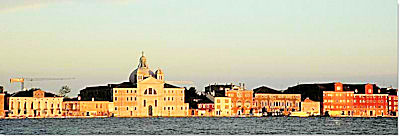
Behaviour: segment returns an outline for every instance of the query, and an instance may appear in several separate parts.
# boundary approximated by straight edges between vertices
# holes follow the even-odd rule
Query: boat
[[[298,117],[309,117],[310,115],[306,112],[291,112],[289,116]]]

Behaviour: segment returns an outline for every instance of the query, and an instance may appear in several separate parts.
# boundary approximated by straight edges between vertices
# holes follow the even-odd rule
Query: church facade
[[[146,57],[142,54],[139,63],[138,67],[132,72],[129,78],[129,82],[125,82],[120,84],[113,88],[113,99],[114,109],[113,111],[114,117],[183,117],[188,116],[189,104],[184,102],[184,88],[179,87],[166,83],[165,82],[164,72],[160,69],[156,70],[155,73],[149,69]]]

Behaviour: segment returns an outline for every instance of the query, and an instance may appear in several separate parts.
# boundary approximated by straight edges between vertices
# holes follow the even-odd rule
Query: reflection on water
[[[156,135],[160,134],[164,135],[175,134],[280,134],[284,135],[289,134],[351,134],[398,135],[398,131],[397,118],[340,118],[318,117],[307,118],[287,117],[265,117],[263,118],[104,118],[82,119],[4,119],[0,120],[0,134],[85,134],[94,135],[105,134],[137,134],[141,135],[146,134]]]

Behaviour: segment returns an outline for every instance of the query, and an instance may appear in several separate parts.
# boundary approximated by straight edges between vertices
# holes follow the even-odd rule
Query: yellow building
[[[214,100],[215,112],[215,116],[223,116],[225,117],[232,116],[232,101],[230,97],[215,97]]]
[[[104,101],[94,101],[94,99],[91,101],[82,101],[78,100],[72,101],[64,101],[63,104],[63,116],[70,117],[107,117],[111,116],[110,110],[109,109],[111,105],[112,107],[112,102]]]
[[[184,88],[179,87],[175,86],[165,83],[164,78],[164,74],[160,68],[154,73],[148,68],[146,57],[142,54],[139,64],[137,69],[132,72],[129,78],[130,82],[125,82],[118,85],[113,89],[113,100],[114,110],[113,112],[115,117],[149,117],[153,116],[162,117],[183,117],[188,115],[189,104],[184,102]]]
[[[9,117],[20,118],[26,118],[24,117],[33,118],[39,118],[58,117],[62,117],[62,107],[63,97],[58,97],[55,95],[51,93],[47,93],[41,90],[30,90],[28,91],[21,91],[16,93],[9,98]]]
[[[320,107],[321,103],[317,101],[312,101],[311,99],[307,98],[302,102],[301,103],[301,111],[306,113],[310,116],[319,116],[320,114]]]

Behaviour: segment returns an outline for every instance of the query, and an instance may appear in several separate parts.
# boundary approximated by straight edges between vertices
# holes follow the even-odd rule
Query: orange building
[[[268,115],[288,115],[292,112],[295,112],[300,111],[301,94],[280,94],[260,93],[256,93],[255,96],[255,106],[254,106],[256,113],[262,113],[264,109]]]
[[[301,111],[306,113],[310,116],[319,116],[320,114],[320,102],[316,101],[312,101],[311,99],[307,98],[302,102],[301,103]]]
[[[0,118],[5,118],[5,109],[4,111],[5,107],[5,94],[4,93],[0,93]]]
[[[337,117],[343,117],[352,116],[353,114],[353,103],[354,91],[343,91],[343,84],[341,83],[335,83],[335,91],[323,91],[323,114],[325,115],[329,114],[330,116]]]
[[[397,117],[399,116],[398,113],[398,96],[396,95],[389,95],[388,98],[388,103],[389,101],[388,108],[388,112],[390,113],[387,113],[391,116],[395,116]]]
[[[354,94],[354,100],[353,105],[354,107],[353,116],[358,117],[368,117],[387,116],[388,114],[388,101],[387,103],[388,94],[374,94],[373,91],[373,85],[371,84],[366,84],[365,87],[365,93],[363,94],[357,94],[358,91],[356,89],[356,94]],[[377,91],[380,92],[380,90]]]
[[[239,116],[242,115],[248,115],[252,113],[253,101],[253,91],[251,90],[245,90],[241,88],[242,89],[239,89],[229,90],[225,92],[225,96],[231,98],[232,106],[232,114],[235,115]]]

